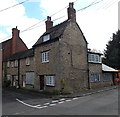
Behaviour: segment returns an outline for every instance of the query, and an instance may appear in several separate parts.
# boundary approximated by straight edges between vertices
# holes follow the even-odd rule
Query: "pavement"
[[[112,86],[105,87],[93,89],[88,89],[84,91],[78,92],[80,93],[75,93],[67,95],[62,95],[52,97],[54,98],[58,98],[56,97],[60,98],[58,97],[63,98],[68,98],[81,97],[91,95],[93,94],[102,92],[107,91],[118,88],[118,86],[114,86],[116,85]]]
[[[12,89],[13,92],[19,93],[19,92],[24,94],[28,94],[32,96],[35,95],[40,98],[50,98],[55,99],[64,98],[68,98],[81,97],[94,94],[97,93],[98,93],[102,92],[107,91],[118,88],[119,87],[114,85],[112,86],[105,87],[93,89],[89,89],[76,93],[64,95],[47,95],[49,94],[45,95],[47,94],[42,94],[39,92],[29,91],[25,90],[21,89],[23,90],[19,89]],[[7,90],[9,90],[8,88]]]

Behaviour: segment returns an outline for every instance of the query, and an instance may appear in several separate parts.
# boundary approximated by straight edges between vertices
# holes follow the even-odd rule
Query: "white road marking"
[[[50,104],[50,106],[55,106],[57,104]]]
[[[18,99],[16,99],[17,101],[27,106],[32,107],[36,107],[34,106],[33,106],[22,101]]]
[[[71,100],[75,100],[79,98],[74,98]]]
[[[66,99],[63,98],[58,101],[64,101]]]
[[[45,105],[49,105],[51,103],[44,103],[46,104],[42,104]]]
[[[57,103],[61,104],[65,102],[64,101],[60,102]]]
[[[34,106],[26,103],[18,99],[16,99],[17,101],[29,107],[40,109],[48,107],[49,106],[44,106],[40,107],[40,105],[38,105]]]
[[[39,107],[35,107],[38,109],[40,109],[48,107],[49,106],[43,106]]]
[[[35,105],[35,107],[38,107],[42,105],[40,105]]]
[[[56,100],[52,101],[52,103],[60,102],[58,101],[60,100]]]
[[[68,100],[65,101],[68,102],[73,101],[71,100],[68,99]]]

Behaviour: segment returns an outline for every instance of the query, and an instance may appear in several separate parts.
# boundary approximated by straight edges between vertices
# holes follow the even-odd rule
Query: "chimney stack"
[[[19,36],[20,30],[17,29],[17,25],[15,29],[14,27],[12,30],[12,54],[15,54],[16,53],[17,43],[18,38],[21,38]]]
[[[53,28],[53,21],[51,21],[51,17],[47,16],[47,21],[45,22],[46,24],[46,31],[48,31],[52,26]]]
[[[69,2],[69,6],[67,10],[68,14],[68,19],[72,21],[72,22],[76,22],[76,10],[74,8],[74,3],[72,1],[70,4]]]

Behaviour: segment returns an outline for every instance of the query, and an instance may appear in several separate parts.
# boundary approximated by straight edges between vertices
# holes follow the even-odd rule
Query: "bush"
[[[5,80],[3,86],[4,87],[9,87],[11,83],[11,81],[9,80]]]

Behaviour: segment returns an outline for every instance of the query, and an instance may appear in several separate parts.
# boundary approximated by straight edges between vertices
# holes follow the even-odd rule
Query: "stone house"
[[[34,53],[33,49],[31,49],[17,53],[13,55],[8,59],[7,66],[7,79],[10,80],[11,80],[11,86],[20,87],[28,87],[28,88],[30,87],[26,85],[30,85],[26,83],[28,83],[28,80],[34,84],[34,81],[31,80],[35,78],[33,78],[30,80],[31,79],[27,78],[26,79],[27,75],[29,75],[28,77],[30,77],[30,75],[29,74],[34,72],[34,66],[35,68],[34,61]]]
[[[38,40],[33,46],[35,54],[35,63],[36,69],[37,79],[36,79],[40,84],[37,88],[41,90],[45,90],[43,89],[49,90],[53,89],[54,90],[58,90],[62,88],[62,81],[64,81],[65,85],[65,87],[64,85],[65,90],[69,90],[71,92],[80,90],[88,87],[88,74],[87,49],[87,42],[80,28],[76,22],[76,12],[74,8],[73,7],[73,3],[71,3],[70,2],[68,10],[67,8],[68,14],[68,19],[65,21],[55,26],[53,26],[53,22],[51,21],[51,17],[47,16],[46,27],[46,31]]]
[[[101,61],[101,56],[102,54],[89,51],[87,46],[88,44],[82,31],[76,21],[76,11],[74,8],[73,3],[69,3],[69,6],[67,10],[68,15],[68,19],[65,21],[55,26],[53,26],[53,22],[51,21],[51,17],[48,16],[46,22],[45,21],[46,27],[46,31],[38,40],[33,46],[32,49],[27,49],[26,47],[25,51],[15,53],[7,59],[6,70],[7,79],[11,79],[11,86],[21,87],[25,88],[29,88],[35,90],[41,91],[45,90],[50,91],[59,90],[63,89],[68,92],[77,92],[83,89],[93,88],[106,86],[114,84],[112,75],[108,75],[108,71],[104,71],[103,66],[104,66]],[[110,74],[111,74],[115,73],[112,70]],[[109,76],[110,76],[109,79],[105,78]]]
[[[2,58],[2,64],[4,62],[3,66],[1,63],[2,69],[2,78],[6,78],[7,73],[6,69],[7,70],[6,66],[7,66],[6,62],[8,58],[12,56],[13,54],[23,51],[28,50],[27,46],[25,44],[22,40],[19,35],[20,31],[16,28],[18,27],[12,29],[12,38],[5,41],[1,43],[0,44],[1,47],[0,50],[1,55],[0,58]]]
[[[102,64],[101,57],[101,55],[103,54],[99,53],[88,51],[88,55],[89,71],[89,87],[92,88],[96,88],[101,87],[114,85],[114,80],[115,76],[118,71],[119,70],[116,70],[112,68],[109,67],[109,66]]]

